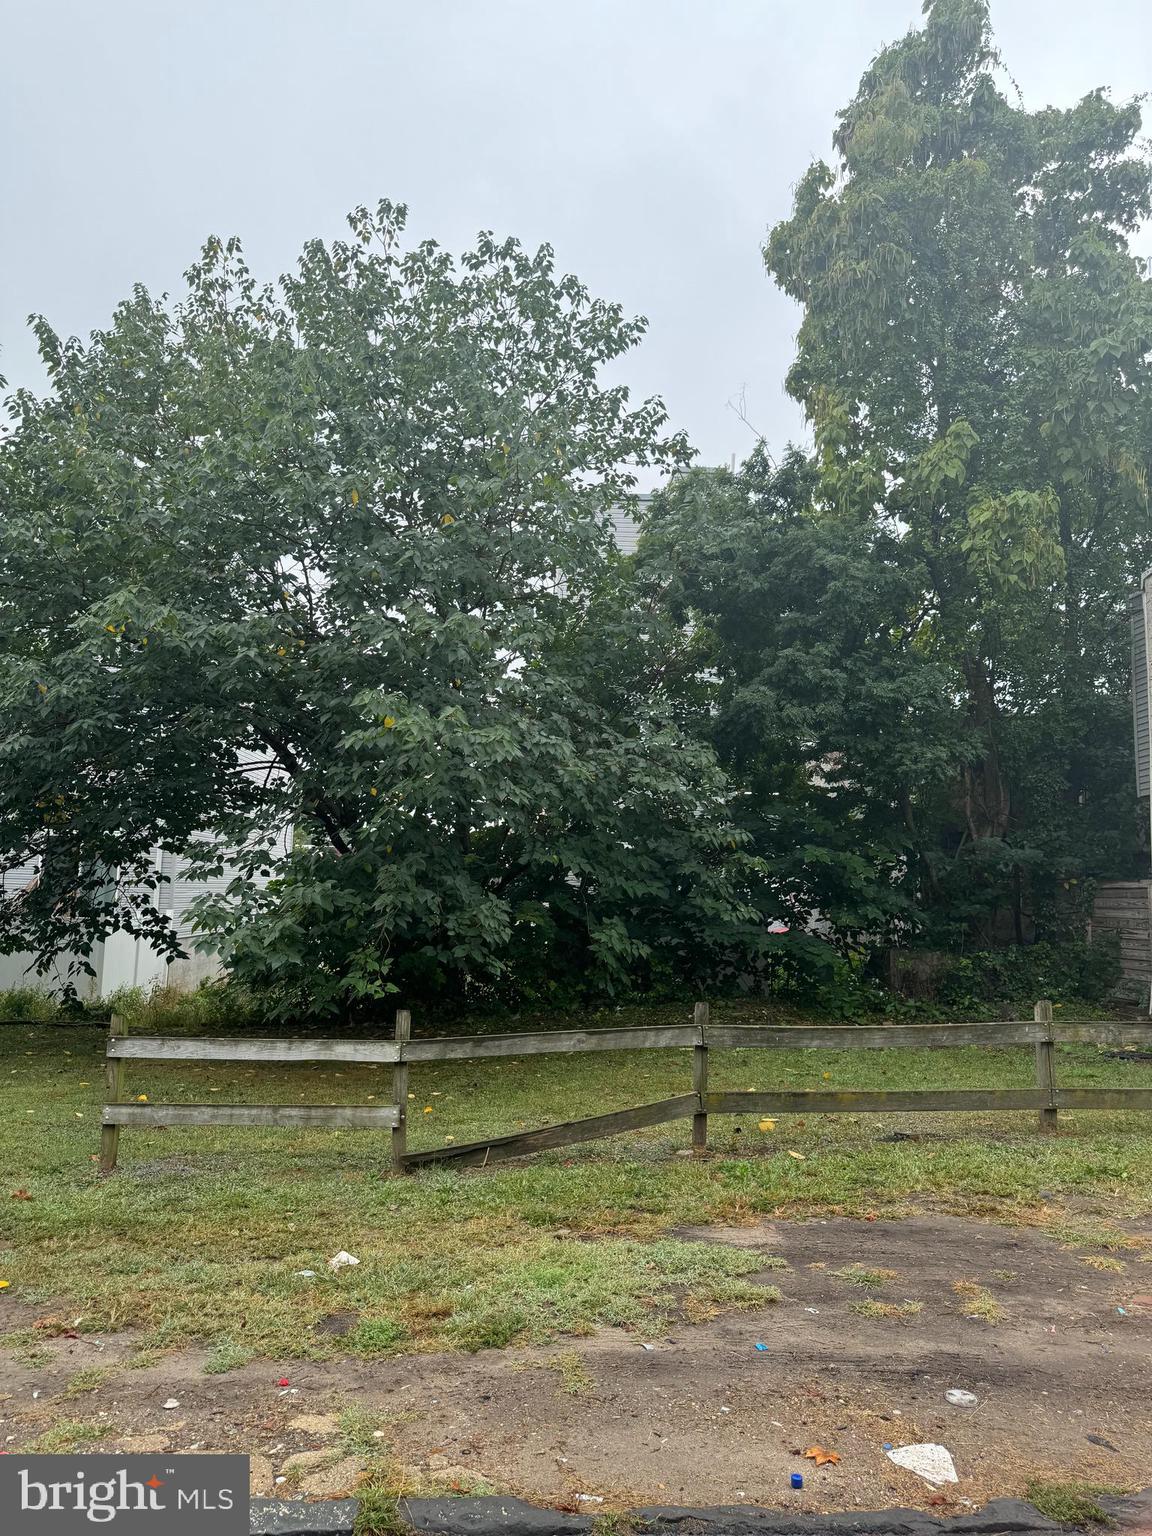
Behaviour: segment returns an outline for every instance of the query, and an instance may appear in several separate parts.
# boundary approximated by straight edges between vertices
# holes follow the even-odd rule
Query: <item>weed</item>
[[[112,1373],[108,1368],[88,1367],[77,1372],[68,1382],[59,1395],[61,1401],[66,1401],[96,1390],[106,1382]]]
[[[849,1310],[857,1315],[874,1320],[894,1320],[907,1319],[917,1315],[922,1311],[922,1303],[914,1301],[906,1301],[900,1304],[880,1302],[870,1297],[849,1304]]]
[[[253,1358],[251,1352],[238,1345],[228,1335],[217,1340],[205,1361],[203,1368],[205,1374],[223,1374],[243,1366]]]
[[[340,1413],[338,1421],[343,1454],[365,1456],[382,1454],[381,1436],[387,1422],[383,1417],[358,1407],[351,1407]]]
[[[71,1420],[64,1419],[52,1426],[34,1441],[23,1448],[21,1454],[67,1454],[86,1444],[90,1444],[115,1435],[115,1428],[107,1420],[95,1421]]]
[[[851,1265],[844,1269],[832,1272],[834,1276],[858,1287],[872,1289],[880,1287],[886,1283],[899,1277],[898,1272],[890,1269],[880,1268],[869,1268],[859,1265]]]
[[[375,1317],[362,1320],[342,1338],[349,1352],[372,1357],[393,1353],[408,1338],[408,1330],[400,1323],[385,1317]]]
[[[987,1289],[972,1281],[956,1281],[953,1286],[953,1291],[961,1299],[963,1315],[970,1319],[984,1321],[991,1325],[999,1323],[1006,1315],[1005,1311]]]
[[[1124,1262],[1110,1255],[1081,1255],[1081,1261],[1094,1270],[1101,1272],[1125,1273],[1127,1267]]]
[[[1069,1526],[1108,1525],[1112,1523],[1097,1501],[1098,1497],[1121,1494],[1126,1490],[1114,1486],[1074,1480],[1065,1482],[1035,1480],[1026,1484],[1026,1497],[1039,1511],[1053,1521]]]
[[[563,1391],[569,1395],[583,1397],[591,1395],[595,1388],[595,1383],[582,1358],[576,1351],[566,1351],[550,1357],[549,1365],[559,1373]]]

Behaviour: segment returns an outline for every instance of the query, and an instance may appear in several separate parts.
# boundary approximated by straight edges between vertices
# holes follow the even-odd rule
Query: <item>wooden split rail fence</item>
[[[397,1172],[436,1163],[474,1164],[577,1143],[684,1118],[692,1118],[692,1148],[706,1150],[708,1115],[1036,1110],[1042,1132],[1055,1132],[1059,1109],[1152,1110],[1152,1088],[1062,1088],[1057,1084],[1055,1045],[1069,1043],[1152,1046],[1152,1022],[1054,1021],[1051,1003],[1039,1002],[1033,1020],[949,1025],[815,1026],[712,1025],[707,1003],[697,1003],[691,1025],[412,1039],[410,1013],[397,1012],[394,1039],[313,1039],[132,1036],[117,1017],[109,1029],[100,1167],[107,1174],[116,1166],[120,1130],[130,1126],[203,1126],[332,1127],[391,1131],[391,1164]],[[692,1090],[658,1102],[477,1142],[408,1153],[406,1142],[409,1066],[414,1063],[637,1049],[692,1050]],[[825,1090],[709,1091],[709,1050],[784,1049],[941,1049],[967,1046],[1034,1048],[1035,1087],[965,1090]],[[388,1065],[392,1067],[392,1102],[386,1105],[354,1106],[159,1103],[125,1097],[125,1063],[138,1060],[178,1062],[334,1062]]]

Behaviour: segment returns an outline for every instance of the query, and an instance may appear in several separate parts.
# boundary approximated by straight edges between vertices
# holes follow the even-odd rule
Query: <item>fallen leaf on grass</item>
[[[22,1187],[11,1192],[10,1199],[19,1200],[27,1201],[33,1198],[29,1192]]]
[[[805,1155],[791,1149],[788,1149],[788,1155],[795,1160],[806,1160]]]
[[[764,1118],[759,1121],[758,1127],[761,1132],[769,1132],[774,1131],[776,1127],[776,1123],[775,1119],[769,1118]]]
[[[817,1467],[827,1464],[837,1465],[840,1461],[840,1454],[834,1451],[829,1451],[818,1445],[813,1445],[803,1452],[804,1459],[812,1459]]]

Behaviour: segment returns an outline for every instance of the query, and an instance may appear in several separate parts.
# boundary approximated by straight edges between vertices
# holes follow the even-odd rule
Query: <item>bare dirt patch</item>
[[[783,1294],[783,1302],[694,1325],[680,1324],[650,1348],[619,1330],[539,1349],[317,1363],[259,1361],[221,1375],[204,1375],[204,1354],[187,1350],[129,1370],[133,1339],[44,1339],[42,1364],[6,1357],[0,1399],[2,1449],[19,1449],[68,1419],[95,1426],[83,1449],[109,1449],[144,1436],[175,1451],[212,1449],[250,1452],[262,1492],[293,1454],[336,1448],[335,1414],[349,1407],[380,1416],[385,1439],[413,1482],[475,1478],[535,1500],[576,1508],[578,1493],[603,1496],[603,1509],[639,1503],[750,1503],[815,1510],[917,1506],[945,1514],[999,1495],[1020,1495],[1029,1476],[1142,1486],[1152,1471],[1152,1307],[1146,1306],[1152,1272],[1139,1253],[1118,1253],[1119,1268],[1097,1269],[1039,1232],[940,1216],[895,1222],[830,1219],[692,1230],[677,1235],[762,1250],[790,1265],[764,1274]],[[882,1446],[937,1439],[952,1450],[962,1482],[940,1493],[888,1462]],[[817,1468],[797,1454],[815,1443],[839,1452],[840,1463]],[[0,1326],[28,1325],[30,1311],[0,1300]],[[953,1408],[944,1397],[955,1386],[977,1394],[976,1409]],[[999,1322],[971,1314],[976,1293],[993,1299]],[[70,1381],[97,1367],[109,1374],[67,1397]],[[565,1389],[575,1355],[586,1384],[578,1394]],[[870,1316],[858,1308],[865,1296],[883,1304]],[[794,1470],[806,1476],[802,1494],[788,1487]]]

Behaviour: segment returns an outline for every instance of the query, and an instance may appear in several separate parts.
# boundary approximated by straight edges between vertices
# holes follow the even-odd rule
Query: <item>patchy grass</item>
[[[1039,1136],[1033,1114],[780,1116],[770,1134],[751,1116],[711,1117],[709,1156],[688,1158],[689,1121],[475,1170],[428,1169],[401,1179],[389,1174],[387,1138],[365,1131],[209,1129],[125,1130],[118,1173],[101,1181],[96,1169],[104,1041],[99,1031],[18,1025],[0,1029],[0,1084],[5,1085],[5,1177],[32,1197],[5,1203],[0,1275],[12,1283],[4,1297],[42,1308],[80,1331],[135,1329],[144,1357],[197,1340],[226,1363],[244,1316],[244,1350],[254,1355],[315,1358],[542,1342],[612,1325],[655,1336],[674,1318],[692,1320],[769,1302],[773,1293],[749,1278],[774,1262],[753,1251],[680,1239],[678,1228],[826,1214],[897,1216],[924,1202],[961,1214],[1034,1225],[1077,1247],[1137,1257],[1141,1245],[1120,1224],[1152,1213],[1152,1138],[1147,1114],[1061,1112],[1059,1136]],[[474,1139],[671,1096],[691,1083],[690,1050],[523,1058],[413,1066],[412,1089],[433,1112],[413,1117],[412,1148]],[[930,1052],[713,1051],[709,1074],[714,1089],[1024,1086],[1034,1071],[1029,1051],[973,1048]],[[157,1102],[385,1103],[391,1094],[389,1068],[357,1065],[132,1064],[127,1089]],[[1110,1061],[1092,1047],[1058,1047],[1058,1079],[1071,1085],[1152,1085],[1152,1064]],[[581,1023],[669,1022],[685,1011],[649,1009],[585,1019]],[[358,1267],[332,1274],[326,1260],[343,1247],[361,1259]],[[344,1311],[356,1318],[342,1337],[317,1325]],[[717,1019],[757,1020],[755,1009],[715,1005]],[[1074,1223],[1061,1207],[1070,1195],[1080,1202]]]
[[[1089,1254],[1080,1256],[1084,1263],[1098,1272],[1104,1272],[1125,1273],[1127,1268],[1124,1262],[1110,1255],[1101,1255]]]
[[[73,1375],[59,1395],[61,1401],[71,1400],[98,1389],[108,1381],[112,1373],[108,1368],[89,1367],[79,1371]]]
[[[559,1375],[563,1391],[570,1396],[583,1397],[591,1395],[595,1389],[595,1383],[582,1357],[575,1351],[565,1351],[552,1356],[548,1363]]]
[[[239,1368],[248,1363],[253,1357],[251,1351],[235,1342],[231,1337],[222,1336],[215,1342],[204,1363],[203,1370],[207,1375],[223,1374]]]
[[[1078,1481],[1054,1482],[1037,1480],[1027,1483],[1026,1497],[1043,1514],[1053,1521],[1071,1526],[1108,1525],[1112,1523],[1097,1501],[1100,1497],[1123,1494],[1126,1490],[1115,1486]]]
[[[984,1321],[991,1325],[997,1324],[1005,1318],[1006,1314],[1003,1308],[986,1288],[972,1281],[956,1281],[953,1286],[954,1292],[960,1299],[964,1316],[970,1319]]]
[[[917,1315],[922,1311],[922,1303],[914,1301],[907,1301],[900,1303],[885,1303],[870,1297],[849,1304],[849,1310],[855,1314],[869,1319],[880,1320],[894,1320],[907,1319]]]
[[[64,1419],[53,1425],[37,1438],[21,1448],[21,1454],[68,1454],[85,1445],[100,1441],[113,1433],[107,1419],[94,1421]]]
[[[834,1276],[860,1288],[876,1289],[899,1277],[898,1271],[882,1268],[870,1268],[857,1264],[832,1272]]]

